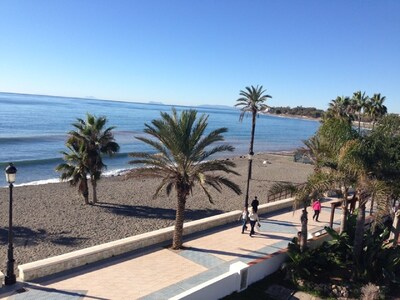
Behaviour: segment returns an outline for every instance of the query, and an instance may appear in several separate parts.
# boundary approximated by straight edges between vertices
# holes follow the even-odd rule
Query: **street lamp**
[[[15,182],[17,169],[11,162],[6,168],[5,171],[6,180],[9,184],[9,220],[8,243],[8,253],[7,270],[5,278],[5,285],[11,285],[16,283],[16,276],[14,272],[14,263],[15,261],[13,255],[13,244],[12,221],[12,195],[13,183]]]

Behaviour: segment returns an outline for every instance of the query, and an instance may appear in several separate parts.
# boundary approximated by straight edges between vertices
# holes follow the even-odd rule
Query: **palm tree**
[[[249,151],[248,174],[247,179],[245,201],[244,207],[248,208],[249,191],[250,182],[252,175],[252,158],[254,154],[254,142],[256,121],[256,117],[258,113],[267,109],[269,107],[264,103],[268,98],[272,98],[272,96],[265,94],[266,90],[263,90],[263,86],[257,86],[255,87],[253,86],[245,88],[245,91],[241,90],[240,93],[241,98],[237,99],[238,103],[234,106],[241,106],[241,112],[239,120],[242,121],[246,113],[251,113],[252,119],[251,133],[251,137]]]
[[[318,135],[314,135],[307,140],[302,141],[305,146],[298,149],[298,152],[306,156],[314,166],[314,171],[319,171],[321,166],[321,162],[324,160],[324,156],[326,152],[323,148],[324,146],[322,144]]]
[[[372,128],[374,128],[376,122],[387,113],[387,109],[386,107],[383,103],[385,100],[385,96],[381,97],[381,93],[376,93],[369,99],[368,103],[367,110],[368,115],[371,117],[373,126]]]
[[[315,163],[317,167],[316,171],[320,171],[320,178],[324,174],[324,180],[329,179],[330,184],[329,189],[340,189],[343,195],[342,208],[342,214],[340,230],[341,233],[345,231],[348,211],[347,208],[349,188],[354,184],[355,180],[354,175],[348,171],[347,167],[344,163],[343,158],[343,149],[348,142],[358,138],[358,135],[356,131],[352,129],[351,123],[346,119],[339,116],[337,118],[326,118],[313,139],[318,140],[318,147],[313,148],[313,154],[316,159]]]
[[[352,109],[350,99],[349,97],[342,96],[338,96],[338,97],[330,102],[328,108],[326,117],[331,118],[340,118],[352,120]]]
[[[86,163],[90,177],[93,191],[93,203],[97,203],[97,182],[100,178],[102,173],[106,168],[106,165],[103,163],[102,154],[106,154],[111,156],[119,151],[120,147],[115,141],[112,131],[116,127],[109,127],[104,130],[104,127],[107,122],[107,118],[103,116],[97,117],[88,113],[86,121],[77,117],[77,122],[72,124],[78,131],[70,131],[67,143],[76,143],[84,145],[83,149],[86,153],[87,161]]]
[[[63,156],[65,163],[59,164],[56,168],[56,172],[62,172],[61,177],[61,181],[68,181],[72,186],[78,185],[78,191],[84,198],[85,204],[89,204],[88,196],[89,196],[88,188],[87,177],[88,172],[86,164],[86,153],[83,148],[83,145],[79,145],[76,143],[66,145],[69,150],[69,152],[62,151]]]
[[[393,214],[393,199],[399,199],[400,193],[400,184],[398,179],[400,176],[400,158],[398,154],[400,151],[400,117],[393,114],[391,115],[387,115],[380,119],[378,124],[365,139],[366,145],[363,147],[366,149],[362,156],[366,159],[368,171],[375,176],[379,181],[384,181],[389,191],[390,197],[377,199],[376,204],[375,220],[380,221],[383,216]],[[399,235],[400,228],[397,223],[396,217],[392,227],[392,233],[391,238]],[[371,199],[375,201],[375,195],[373,194]],[[372,200],[371,202],[371,210],[372,208]]]
[[[307,248],[308,226],[308,214],[307,209],[310,204],[312,198],[318,197],[332,185],[332,178],[323,173],[318,170],[308,177],[307,182],[303,185],[296,185],[292,183],[283,183],[279,182],[274,184],[268,191],[269,194],[274,194],[284,192],[289,192],[294,195],[294,201],[293,210],[295,210],[302,206],[303,206],[302,213],[300,218],[301,224],[301,232],[299,240],[300,251],[304,252]]]
[[[353,174],[355,181],[356,193],[359,200],[359,205],[355,229],[353,249],[354,261],[359,265],[363,246],[363,240],[365,227],[366,205],[369,199],[374,198],[378,205],[378,211],[375,216],[375,223],[373,227],[379,222],[384,211],[387,211],[388,199],[392,193],[392,191],[388,185],[385,178],[379,178],[379,174],[376,171],[377,169],[370,167],[376,165],[381,165],[383,162],[375,155],[374,151],[370,151],[367,138],[361,138],[347,142],[342,151],[340,159],[342,163],[346,168],[348,172]],[[358,276],[358,271],[356,268],[354,275]]]
[[[361,116],[365,107],[366,107],[369,97],[365,95],[365,92],[358,91],[353,93],[353,96],[351,100],[352,106],[353,107],[358,119],[358,131],[360,135],[361,128],[360,123],[361,125]]]
[[[228,160],[209,160],[212,155],[226,151],[233,151],[234,147],[227,145],[221,145],[208,149],[213,143],[223,141],[223,133],[227,132],[227,128],[219,128],[204,136],[208,121],[208,116],[203,115],[196,121],[197,114],[195,110],[184,111],[179,115],[174,108],[171,115],[161,111],[161,119],[153,120],[150,125],[146,123],[144,131],[150,138],[137,136],[136,138],[153,148],[157,153],[136,152],[128,154],[136,159],[129,162],[134,165],[139,163],[140,167],[131,171],[128,177],[141,177],[160,178],[161,182],[155,192],[153,197],[157,197],[164,188],[168,196],[174,188],[177,196],[177,206],[172,249],[181,249],[182,243],[184,216],[186,200],[191,193],[194,187],[198,185],[207,196],[209,201],[213,203],[212,196],[206,187],[209,186],[220,192],[224,185],[240,195],[241,191],[238,185],[222,175],[223,173],[239,175],[234,169],[235,163]]]

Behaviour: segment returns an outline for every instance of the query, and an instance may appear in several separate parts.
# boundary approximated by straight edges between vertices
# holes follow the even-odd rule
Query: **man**
[[[251,205],[252,207],[254,212],[257,213],[258,209],[259,202],[257,198],[257,196],[255,196],[253,202],[252,200]]]

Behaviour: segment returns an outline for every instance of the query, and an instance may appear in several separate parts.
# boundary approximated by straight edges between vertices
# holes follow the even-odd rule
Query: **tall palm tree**
[[[248,173],[246,187],[245,201],[244,205],[247,209],[248,205],[250,181],[252,176],[252,158],[254,154],[254,142],[256,122],[256,118],[258,113],[267,109],[269,107],[264,103],[268,98],[272,98],[272,96],[265,94],[266,90],[263,90],[263,86],[258,86],[254,87],[254,86],[247,87],[239,92],[241,97],[237,100],[238,103],[234,106],[238,106],[242,107],[240,116],[239,120],[242,121],[246,113],[251,113],[252,118],[251,135],[249,151]]]
[[[77,117],[77,122],[72,124],[77,130],[69,132],[69,137],[67,143],[76,143],[84,145],[83,149],[86,153],[87,161],[86,163],[90,177],[93,193],[93,203],[97,203],[97,182],[100,178],[102,173],[106,168],[106,166],[103,162],[102,155],[105,154],[111,156],[119,151],[120,147],[115,141],[112,131],[115,127],[104,128],[107,122],[107,118],[103,116],[97,117],[88,113],[86,121]]]
[[[161,118],[154,120],[149,124],[145,124],[144,132],[150,136],[150,138],[137,136],[136,138],[154,149],[156,153],[139,152],[129,153],[130,157],[137,158],[129,162],[134,165],[139,163],[140,167],[131,171],[128,177],[141,177],[160,178],[161,182],[155,192],[153,197],[157,197],[161,190],[165,190],[168,196],[174,188],[177,196],[177,205],[172,249],[178,249],[182,247],[183,226],[186,200],[196,185],[207,195],[209,201],[213,203],[212,196],[206,187],[209,186],[220,192],[224,185],[239,195],[242,194],[239,186],[224,176],[223,173],[239,175],[234,169],[235,163],[228,160],[210,160],[212,155],[226,151],[233,151],[234,147],[227,145],[212,146],[211,150],[207,148],[216,142],[224,141],[222,134],[227,132],[227,128],[219,128],[205,135],[205,131],[208,124],[208,116],[202,115],[196,122],[197,114],[195,110],[184,111],[179,115],[173,108],[172,115],[161,111]]]
[[[56,171],[62,173],[60,177],[62,181],[68,181],[72,186],[78,185],[78,192],[84,197],[85,204],[89,204],[89,194],[88,189],[87,176],[88,172],[86,164],[86,153],[84,150],[84,145],[80,145],[80,146],[76,143],[66,145],[70,152],[62,151],[63,157],[65,162],[60,164],[56,167]]]
[[[357,91],[358,92],[354,92],[351,101],[352,105],[357,116],[358,122],[358,131],[360,135],[361,129],[361,118],[363,111],[367,104],[369,97],[365,95],[365,92]]]

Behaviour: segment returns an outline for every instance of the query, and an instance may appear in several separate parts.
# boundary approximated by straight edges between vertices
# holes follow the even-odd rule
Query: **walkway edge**
[[[163,243],[172,240],[174,225],[166,228],[118,240],[52,257],[18,266],[19,272],[19,279],[23,281],[27,281],[58,273],[88,264],[157,244]],[[237,221],[242,211],[238,210],[190,222],[184,224],[184,236],[216,227]],[[293,198],[265,204],[259,206],[259,213],[262,214],[288,208],[293,206]]]

